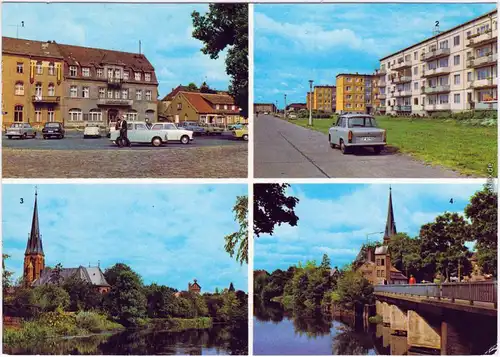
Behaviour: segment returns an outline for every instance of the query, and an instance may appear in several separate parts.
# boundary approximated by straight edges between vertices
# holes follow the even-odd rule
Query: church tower
[[[37,193],[35,190],[35,198],[32,222],[30,235],[29,236],[25,253],[23,281],[25,286],[30,286],[32,282],[40,277],[41,273],[45,266],[44,255],[41,234],[40,236],[37,204]]]
[[[396,225],[395,225],[393,208],[392,201],[392,190],[390,187],[388,209],[387,220],[383,239],[383,243],[384,245],[388,245],[392,237],[397,234]]]

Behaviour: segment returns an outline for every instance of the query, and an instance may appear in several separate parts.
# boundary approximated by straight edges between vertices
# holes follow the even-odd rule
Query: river
[[[260,304],[256,298],[254,313],[254,334],[253,349],[255,355],[408,355],[440,354],[438,350],[430,351],[408,351],[407,336],[391,335],[390,328],[381,324],[365,324],[363,320],[352,317],[333,317],[320,312],[306,316],[299,313],[289,313],[284,311],[280,304],[272,303]],[[461,345],[467,347],[459,354],[482,354],[496,342],[494,337],[483,343],[469,335],[469,341],[463,341],[464,337],[460,336],[462,341]],[[491,332],[491,336],[496,336],[496,330]]]
[[[21,348],[10,348],[4,345],[3,352],[9,354],[20,354],[81,355],[158,355],[162,354],[177,355],[243,355],[248,354],[248,326],[232,327],[215,324],[211,329],[194,329],[177,332],[148,330],[132,331],[126,331],[110,335],[96,335],[88,337],[60,338],[52,339]]]

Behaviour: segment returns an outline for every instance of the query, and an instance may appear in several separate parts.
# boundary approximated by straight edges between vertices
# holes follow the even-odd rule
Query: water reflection
[[[217,325],[209,329],[197,330],[189,330],[177,332],[143,330],[139,331],[127,331],[112,335],[100,335],[88,337],[57,339],[52,339],[30,346],[24,346],[20,348],[11,348],[4,346],[4,353],[13,354],[41,354],[50,355],[73,354],[78,355],[82,354],[103,355],[144,355],[167,354],[200,355],[217,355],[221,354],[238,355],[248,354],[248,325],[232,326]]]

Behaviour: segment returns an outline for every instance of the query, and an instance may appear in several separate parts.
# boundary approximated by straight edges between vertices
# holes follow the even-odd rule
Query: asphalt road
[[[65,139],[49,139],[45,140],[38,134],[35,139],[27,139],[23,140],[17,139],[8,139],[4,134],[2,138],[2,144],[3,148],[22,149],[51,150],[119,150],[107,137],[84,139],[81,132],[72,131],[66,132]],[[248,144],[241,140],[234,139],[229,135],[222,135],[220,136],[195,136],[193,141],[188,145],[184,145],[177,142],[170,142],[159,148],[155,148],[150,145],[142,144],[135,144],[129,149],[136,150],[143,150],[147,149],[154,150],[165,149],[175,147],[199,147],[222,146],[235,145],[244,146]]]
[[[327,135],[319,132],[298,126],[272,116],[260,115],[255,118],[254,133],[254,174],[256,178],[326,178],[330,177],[341,178],[452,178],[463,177],[459,173],[440,167],[427,165],[409,156],[385,150],[379,155],[374,154],[371,149],[364,149],[354,154],[344,155],[337,149],[330,148]]]

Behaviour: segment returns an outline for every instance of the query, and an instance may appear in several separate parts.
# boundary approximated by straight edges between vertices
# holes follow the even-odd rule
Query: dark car
[[[64,128],[62,124],[63,123],[53,122],[46,122],[42,130],[42,134],[44,139],[50,138],[53,137],[61,139],[64,138],[65,132]]]

